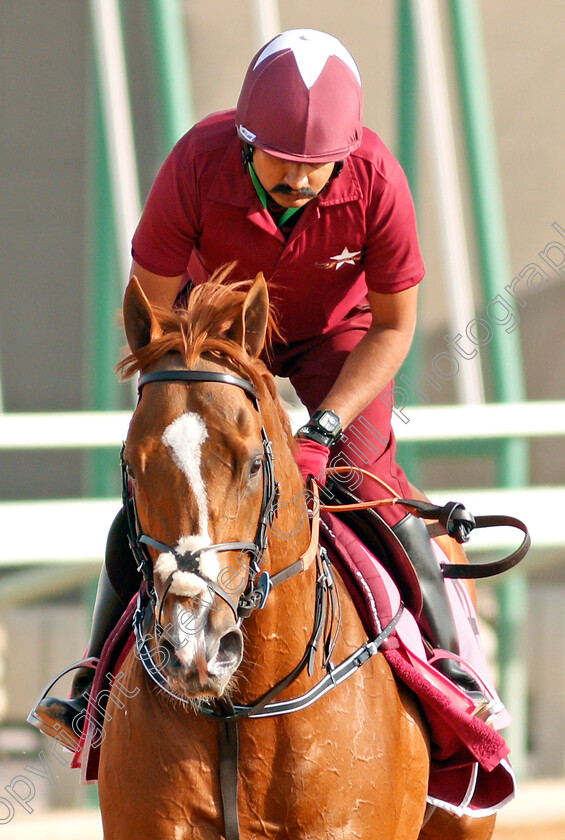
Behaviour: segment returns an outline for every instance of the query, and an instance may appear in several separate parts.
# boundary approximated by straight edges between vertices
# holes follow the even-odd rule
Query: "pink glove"
[[[326,481],[326,470],[328,463],[330,452],[329,447],[310,439],[304,438],[295,438],[296,446],[294,452],[294,458],[299,467],[305,483],[311,474],[319,484],[324,485]]]

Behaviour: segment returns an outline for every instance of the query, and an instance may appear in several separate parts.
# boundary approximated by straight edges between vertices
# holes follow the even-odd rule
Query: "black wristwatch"
[[[329,447],[338,441],[341,436],[342,426],[341,420],[337,414],[331,410],[325,409],[315,411],[308,423],[301,427],[296,433],[297,437],[308,438]]]

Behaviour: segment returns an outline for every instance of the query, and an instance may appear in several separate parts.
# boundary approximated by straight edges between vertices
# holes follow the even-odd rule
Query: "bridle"
[[[178,571],[188,571],[197,576],[230,607],[238,625],[256,609],[263,608],[272,589],[309,568],[315,560],[318,568],[313,632],[304,657],[285,679],[281,681],[252,707],[242,709],[240,714],[246,715],[263,707],[300,673],[305,666],[311,669],[315,652],[324,629],[326,611],[324,603],[327,594],[334,602],[332,574],[319,549],[319,500],[317,486],[312,486],[312,509],[309,545],[304,553],[283,569],[273,574],[259,568],[268,545],[268,531],[277,513],[279,486],[275,479],[272,446],[262,423],[261,434],[263,449],[263,486],[262,501],[254,541],[237,541],[214,544],[183,553],[143,532],[137,511],[134,492],[130,486],[123,448],[121,458],[123,503],[127,515],[129,544],[145,582],[145,594],[140,590],[133,621],[138,655],[148,675],[166,693],[183,702],[187,699],[171,689],[148,643],[149,629],[154,617],[154,631],[158,640],[163,633],[161,620],[165,598],[171,586],[174,574]],[[198,562],[201,554],[211,551],[239,551],[249,554],[249,572],[246,586],[236,603],[216,582],[200,571]],[[253,385],[245,379],[226,373],[179,369],[153,372],[140,376],[138,387],[139,399],[145,385],[154,382],[217,382],[241,388],[250,398],[255,409],[260,414],[259,396]],[[158,611],[156,611],[158,600],[153,577],[153,563],[148,547],[174,556],[177,567],[166,580]]]
[[[271,577],[266,571],[260,573],[268,543],[268,530],[277,514],[279,486],[275,479],[272,446],[263,423],[261,427],[263,485],[262,500],[254,541],[233,541],[213,544],[191,551],[181,553],[171,546],[143,532],[137,511],[135,495],[130,486],[127,464],[124,459],[124,446],[121,454],[122,494],[128,522],[128,536],[131,549],[146,584],[146,590],[154,606],[158,603],[153,574],[153,563],[148,547],[170,555],[175,559],[177,567],[166,580],[156,621],[157,633],[161,628],[161,619],[164,602],[177,571],[190,572],[198,577],[230,607],[237,622],[254,610],[263,606],[270,590],[276,582],[276,576]],[[249,573],[247,583],[237,602],[215,581],[201,572],[198,561],[204,552],[222,552],[237,551],[249,555]],[[151,372],[141,375],[138,382],[138,403],[145,385],[155,382],[177,382],[189,384],[196,382],[221,383],[235,386],[243,390],[250,398],[254,409],[261,415],[258,392],[248,380],[227,373],[182,369]]]

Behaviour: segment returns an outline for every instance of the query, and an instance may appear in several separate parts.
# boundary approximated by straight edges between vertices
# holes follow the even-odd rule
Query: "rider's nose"
[[[289,167],[286,172],[285,177],[285,181],[294,191],[309,186],[308,177],[308,170],[302,164],[297,166]]]

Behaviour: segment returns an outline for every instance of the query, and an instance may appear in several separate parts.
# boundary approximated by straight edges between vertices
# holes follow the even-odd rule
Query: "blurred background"
[[[0,788],[18,779],[24,805],[9,795],[0,798],[0,824],[38,838],[41,817],[63,809],[81,813],[96,807],[93,789],[79,787],[77,773],[58,763],[52,780],[30,773],[46,741],[24,722],[43,685],[59,670],[81,656],[87,640],[92,601],[108,528],[119,503],[119,450],[133,402],[131,386],[119,384],[112,373],[123,343],[117,315],[128,271],[130,239],[154,176],[171,146],[199,117],[235,105],[247,64],[259,47],[282,29],[312,27],[335,34],[355,56],[365,84],[365,121],[395,153],[408,174],[416,205],[422,249],[427,266],[414,349],[397,380],[395,421],[400,459],[411,479],[439,503],[455,497],[475,513],[520,516],[530,527],[534,545],[521,567],[478,586],[484,637],[501,693],[515,720],[508,734],[514,768],[529,788],[565,779],[565,650],[562,617],[565,612],[565,537],[560,526],[565,494],[565,338],[562,325],[565,300],[565,135],[563,34],[565,5],[557,0],[253,0],[0,0],[0,609]],[[503,532],[472,539],[470,553],[476,559],[499,557],[517,544],[517,536]],[[282,394],[292,404],[293,394],[281,383]],[[559,783],[554,801],[564,801]]]

